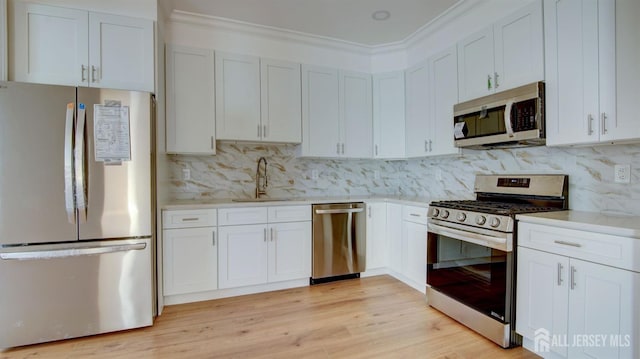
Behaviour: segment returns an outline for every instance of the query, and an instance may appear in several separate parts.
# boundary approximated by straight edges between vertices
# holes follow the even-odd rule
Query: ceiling
[[[177,10],[207,15],[278,28],[370,46],[383,45],[402,41],[422,27],[436,18],[462,0],[160,0],[161,5],[166,12]],[[384,9],[390,13],[390,17],[383,21],[374,20],[371,14]]]

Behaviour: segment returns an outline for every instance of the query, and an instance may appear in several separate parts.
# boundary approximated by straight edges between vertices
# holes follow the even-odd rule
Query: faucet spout
[[[257,164],[256,173],[256,181],[255,198],[259,200],[260,196],[266,194],[266,187],[268,186],[267,167],[267,162],[264,157],[260,157]],[[261,172],[261,164],[264,163],[263,169]]]

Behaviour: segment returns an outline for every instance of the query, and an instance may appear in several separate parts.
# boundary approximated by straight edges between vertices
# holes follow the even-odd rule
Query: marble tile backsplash
[[[640,215],[640,145],[614,145],[571,148],[537,147],[480,151],[464,150],[460,156],[452,156],[394,161],[338,159],[319,159],[297,158],[297,145],[218,143],[216,156],[196,156],[178,155],[170,156],[171,195],[174,200],[199,199],[250,198],[254,196],[257,159],[263,155],[268,161],[268,196],[273,198],[286,197],[356,196],[367,195],[397,195],[438,199],[472,199],[475,174],[483,173],[567,173],[570,180],[570,205],[572,209],[601,212]],[[631,164],[631,184],[614,183],[614,164]],[[189,168],[192,179],[182,180],[182,168]],[[318,179],[312,179],[312,171],[317,171]]]

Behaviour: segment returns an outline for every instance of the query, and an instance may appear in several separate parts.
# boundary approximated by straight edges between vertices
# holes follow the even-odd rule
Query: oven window
[[[440,235],[429,233],[427,248],[427,284],[442,293],[497,320],[506,322],[505,314],[507,299],[507,271],[511,269],[512,254],[506,252]]]

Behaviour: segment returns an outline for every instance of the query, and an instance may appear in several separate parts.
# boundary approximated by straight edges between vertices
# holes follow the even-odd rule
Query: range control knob
[[[500,219],[495,217],[493,217],[492,219],[491,217],[490,225],[491,227],[496,228],[500,226]]]
[[[475,223],[478,225],[482,225],[486,223],[486,217],[482,215],[477,215],[475,219]]]
[[[442,213],[441,211],[440,217],[444,219],[448,218],[450,213],[449,212],[449,211],[445,209],[446,210],[442,210]]]
[[[432,213],[432,217],[434,217],[434,218],[438,216],[440,212],[438,208],[432,208],[431,213]]]
[[[456,219],[461,222],[464,222],[466,218],[466,214],[464,212],[460,212],[459,214],[458,212]]]

